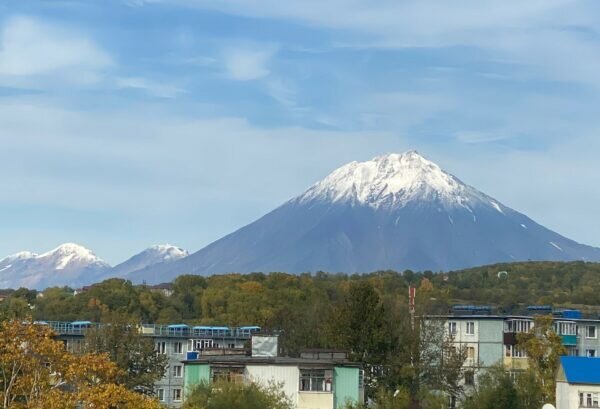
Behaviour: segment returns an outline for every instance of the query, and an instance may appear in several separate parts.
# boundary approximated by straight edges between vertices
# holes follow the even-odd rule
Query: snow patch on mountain
[[[378,208],[400,208],[411,202],[426,201],[437,201],[444,209],[460,207],[472,212],[474,206],[483,204],[494,207],[499,212],[503,212],[500,206],[490,198],[475,189],[463,183],[457,178],[441,169],[438,165],[428,160],[414,150],[401,154],[394,153],[380,156],[365,162],[352,162],[335,170],[324,179],[312,186],[300,196],[292,200],[292,202],[303,203],[314,201],[335,203],[344,202]]]
[[[0,287],[7,288],[16,288],[20,287],[39,288],[55,285],[79,285],[84,282],[92,282],[97,278],[97,274],[110,269],[110,265],[98,257],[90,250],[80,245],[73,243],[65,243],[52,250],[41,254],[25,251],[14,254],[0,260]]]
[[[128,278],[130,274],[136,271],[144,269],[157,264],[166,263],[170,263],[186,257],[189,255],[188,251],[176,246],[168,244],[158,244],[150,247],[139,253],[122,263],[116,266],[108,272],[107,271],[106,277],[113,277]]]

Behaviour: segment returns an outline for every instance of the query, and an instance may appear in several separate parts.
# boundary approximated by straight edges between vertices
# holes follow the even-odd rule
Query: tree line
[[[231,274],[207,277],[182,275],[172,283],[172,294],[167,296],[148,287],[120,279],[107,280],[75,295],[71,288],[50,288],[40,292],[24,289],[4,292],[5,298],[0,305],[0,317],[7,323],[27,317],[37,320],[87,320],[112,324],[89,334],[86,343],[89,353],[103,354],[122,371],[111,378],[116,384],[141,395],[150,394],[154,380],[161,375],[161,362],[154,359],[152,346],[130,330],[140,323],[180,323],[218,325],[254,325],[282,331],[281,341],[285,354],[295,356],[304,348],[335,348],[350,351],[350,359],[363,363],[367,395],[382,408],[440,408],[448,395],[464,399],[465,352],[444,335],[444,327],[429,326],[419,319],[413,324],[409,318],[407,299],[409,286],[417,287],[417,316],[447,313],[454,303],[492,304],[507,312],[515,312],[529,304],[553,304],[568,307],[594,308],[595,298],[581,297],[591,291],[600,294],[600,264],[559,262],[502,264],[448,273],[381,271],[363,275],[329,274],[324,273],[293,275],[282,273]],[[505,387],[508,380],[499,375],[503,372],[491,370],[474,392],[478,398],[464,401],[471,408],[489,408]],[[517,380],[510,378],[514,388],[538,388],[531,401],[537,404],[548,397],[549,373],[555,369],[556,360],[543,367],[535,368]],[[529,341],[532,357],[543,349],[538,342],[523,339],[524,347]],[[546,347],[552,346],[547,334],[540,332],[533,338],[544,340]],[[528,409],[523,399],[519,399],[514,407]],[[427,345],[435,345],[437,349],[427,349]]]

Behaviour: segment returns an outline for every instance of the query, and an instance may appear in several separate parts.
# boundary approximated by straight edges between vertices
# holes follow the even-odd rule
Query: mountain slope
[[[302,272],[322,270],[336,272],[363,272],[381,269],[448,270],[506,261],[531,260],[600,260],[600,249],[583,245],[561,236],[473,188],[414,151],[401,154],[388,154],[363,163],[353,162],[341,167],[300,195],[256,221],[217,241],[190,256],[169,265],[160,265],[135,272],[130,276],[133,281],[165,282],[183,273],[206,274],[233,272],[270,271]]]
[[[96,281],[100,275],[110,269],[109,265],[85,247],[72,243],[65,243],[50,251],[39,255],[31,252],[21,252],[0,260],[0,288],[14,288],[23,287],[39,289],[55,285],[64,285],[77,286]]]
[[[152,246],[139,253],[122,263],[116,266],[106,273],[106,278],[113,277],[127,278],[133,272],[163,263],[167,264],[188,256],[189,254],[186,250],[169,244],[161,244]]]

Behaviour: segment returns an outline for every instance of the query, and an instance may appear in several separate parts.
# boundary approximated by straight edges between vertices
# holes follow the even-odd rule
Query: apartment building
[[[183,324],[159,325],[148,324],[140,326],[140,331],[143,336],[150,337],[154,342],[156,352],[167,356],[168,362],[164,376],[155,385],[155,394],[164,405],[170,408],[177,408],[182,405],[184,385],[184,363],[189,354],[197,354],[216,350],[245,351],[253,334],[260,332],[260,327],[256,326],[235,327],[219,326],[191,326]],[[82,352],[85,333],[88,329],[100,325],[87,321],[76,321],[74,322],[39,322],[51,326],[55,331],[59,339],[63,341],[67,350],[73,353]]]
[[[464,366],[472,370],[467,370],[465,377],[465,385],[474,384],[485,369],[500,362],[506,370],[513,372],[524,371],[528,366],[528,358],[525,352],[518,346],[518,334],[528,332],[533,328],[535,317],[542,315],[553,315],[555,332],[560,336],[569,356],[592,357],[600,357],[600,339],[598,335],[600,328],[600,318],[584,317],[581,311],[566,309],[555,309],[550,306],[530,306],[521,314],[495,314],[490,306],[459,305],[454,306],[450,314],[442,316],[430,316],[429,319],[441,319],[446,321],[448,332],[456,343],[465,346],[467,350],[467,359]]]
[[[348,403],[364,402],[363,373],[359,364],[349,362],[344,352],[337,351],[315,350],[305,352],[298,358],[282,357],[278,355],[277,337],[267,336],[253,336],[252,341],[252,355],[200,354],[194,355],[184,362],[185,368],[185,391],[189,391],[200,382],[211,382],[221,379],[243,382],[250,381],[267,386],[274,383],[282,386],[283,391],[298,409],[342,409]]]

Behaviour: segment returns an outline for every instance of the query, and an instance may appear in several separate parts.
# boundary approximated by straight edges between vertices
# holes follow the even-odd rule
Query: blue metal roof
[[[76,326],[86,325],[90,325],[93,323],[90,321],[75,321],[70,324]]]
[[[566,378],[569,383],[582,384],[596,384],[600,385],[600,358],[581,357],[569,356],[563,356],[559,358]]]
[[[173,325],[168,325],[168,328],[171,329],[182,329],[189,328],[189,326],[185,324],[171,324]]]

